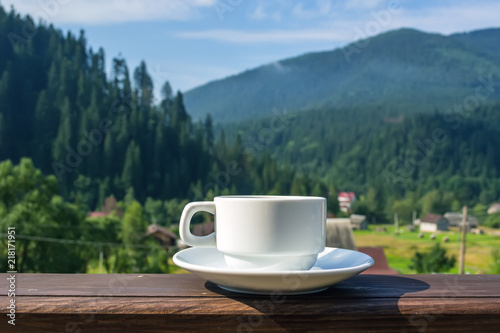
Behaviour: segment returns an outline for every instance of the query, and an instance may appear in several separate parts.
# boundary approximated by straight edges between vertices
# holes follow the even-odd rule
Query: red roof
[[[349,198],[347,199],[351,200],[355,197],[355,193],[353,192],[340,192],[338,196],[340,198]]]
[[[88,215],[90,218],[96,218],[105,216],[108,215],[103,212],[97,212],[93,211],[95,212],[89,212]]]
[[[421,220],[421,222],[434,223],[436,223],[444,217],[442,215],[434,214],[426,214]]]

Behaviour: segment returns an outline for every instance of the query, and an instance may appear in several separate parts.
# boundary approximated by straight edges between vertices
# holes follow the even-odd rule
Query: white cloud
[[[269,66],[275,70],[276,72],[281,73],[285,73],[290,71],[290,68],[282,64],[281,62],[278,61],[271,63]]]
[[[195,15],[198,8],[212,6],[217,0],[160,0],[152,1],[130,0],[111,0],[107,1],[91,0],[8,0],[2,3],[7,7],[13,5],[15,9],[23,14],[29,14],[36,19],[41,18],[48,22],[61,23],[94,24],[105,24],[136,21],[173,20],[186,20],[191,18]]]
[[[426,31],[446,34],[474,30],[489,27],[499,27],[500,23],[498,16],[500,12],[500,2],[495,3],[489,2],[483,6],[476,3],[464,3],[453,6],[428,8],[419,10],[403,10],[401,14],[395,15],[390,28],[392,29],[400,27],[412,27]]]
[[[292,11],[292,15],[297,18],[309,20],[317,17],[324,16],[330,14],[332,10],[332,6],[330,0],[317,0],[315,6],[311,9],[307,9],[303,8],[302,3],[295,5]]]
[[[190,63],[186,65],[187,70],[182,73],[178,73],[172,76],[172,80],[178,87],[176,90],[178,89],[184,92],[211,81],[215,78],[223,78],[232,75],[241,71],[241,68],[230,67],[216,66],[209,66],[199,65]]]
[[[248,31],[234,30],[214,29],[212,30],[181,32],[175,35],[181,38],[210,40],[219,42],[240,43],[284,43],[304,41],[333,41],[337,42],[342,41],[346,41],[350,34],[344,32],[340,32],[336,29],[316,29],[294,30],[278,30],[254,32]]]
[[[250,18],[256,20],[262,20],[268,17],[268,15],[265,10],[263,5],[258,5],[255,9],[251,15],[250,13]]]
[[[278,22],[281,21],[282,16],[280,12],[276,11],[271,13],[270,11],[266,9],[264,4],[258,4],[255,8],[255,9],[249,16],[250,19],[257,20],[273,19],[273,20]]]

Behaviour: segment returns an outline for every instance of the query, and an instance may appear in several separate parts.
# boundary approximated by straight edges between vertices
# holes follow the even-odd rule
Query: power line
[[[16,239],[21,239],[38,241],[47,242],[67,244],[72,244],[92,246],[99,247],[130,247],[135,248],[154,249],[158,249],[158,246],[153,246],[141,244],[114,243],[108,242],[97,242],[76,240],[66,239],[52,238],[15,234]],[[0,233],[0,236],[6,236],[9,234],[4,233]]]
[[[103,230],[101,225],[97,224],[95,225],[81,225],[75,226],[67,225],[69,226],[63,225],[64,226],[58,225],[36,225],[36,228],[41,228],[62,229],[76,229],[80,230],[82,229]],[[34,225],[23,224],[19,224],[15,227],[22,228],[26,226],[30,227]],[[176,222],[175,224],[179,224],[179,220],[175,219],[171,219],[171,221]],[[162,226],[163,227],[168,227],[165,225],[155,223]],[[119,228],[122,225],[118,225]],[[197,223],[192,223],[195,224]]]

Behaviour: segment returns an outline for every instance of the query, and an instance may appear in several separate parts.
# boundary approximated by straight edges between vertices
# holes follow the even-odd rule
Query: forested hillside
[[[378,107],[404,114],[423,112],[433,112],[435,108],[446,108],[470,94],[470,90],[480,84],[479,76],[500,78],[500,51],[498,47],[500,38],[500,29],[491,29],[447,36],[427,33],[409,29],[400,29],[375,36],[332,51],[312,53],[280,61],[253,69],[221,80],[211,82],[186,92],[185,97],[187,106],[194,118],[201,118],[210,112],[216,123],[233,121],[271,115],[273,108],[296,110],[321,107]],[[500,91],[490,95],[490,100],[500,100]]]
[[[271,135],[262,136],[271,119],[265,118],[250,122],[222,127],[229,138],[237,132],[262,146],[262,152],[269,152],[280,163],[294,166],[303,173],[323,180],[337,190],[347,190],[362,194],[372,193],[372,213],[380,219],[391,218],[393,201],[409,199],[408,210],[416,209],[420,212],[445,212],[453,207],[458,210],[463,203],[472,206],[479,204],[486,205],[500,198],[500,157],[498,148],[500,144],[500,104],[487,104],[464,114],[439,112],[400,116],[391,115],[375,108],[350,108],[310,110],[296,113],[288,118],[287,126]],[[418,202],[427,194],[432,192],[440,198],[433,198],[433,206],[422,207]]]
[[[83,202],[88,209],[98,208],[110,194],[122,199],[128,189],[132,188],[137,199],[142,203],[149,197],[157,199],[188,198],[201,200],[208,196],[224,192],[257,193],[272,191],[278,185],[279,192],[287,194],[291,189],[294,173],[292,168],[285,172],[274,172],[262,182],[258,169],[282,169],[267,157],[252,159],[251,163],[244,160],[244,148],[241,142],[220,142],[214,148],[214,137],[210,116],[203,121],[194,123],[185,108],[182,93],[172,93],[168,82],[164,82],[160,105],[153,104],[153,82],[144,62],[130,73],[124,57],[114,57],[110,78],[106,75],[104,50],[88,50],[84,31],[78,37],[69,33],[64,35],[52,26],[35,25],[29,17],[23,18],[11,10],[8,14],[0,6],[0,118],[0,160],[11,159],[15,164],[23,157],[31,157],[36,167],[46,174],[56,174],[64,198]],[[227,164],[235,160],[235,169],[226,182]],[[34,28],[29,36],[22,35],[26,26]]]
[[[147,228],[151,223],[174,229],[184,206],[190,201],[212,200],[215,195],[237,194],[313,195],[327,197],[329,213],[340,215],[337,194],[341,191],[355,191],[358,198],[352,211],[367,215],[370,222],[388,222],[398,212],[401,223],[409,223],[412,214],[441,213],[468,205],[481,222],[492,227],[500,226],[500,214],[485,218],[488,205],[500,199],[500,66],[499,29],[444,36],[403,29],[371,38],[348,63],[342,50],[309,54],[261,67],[193,90],[185,95],[173,92],[168,82],[163,82],[159,100],[153,97],[154,82],[144,61],[131,71],[124,56],[115,56],[108,70],[104,49],[89,49],[84,31],[74,35],[0,7],[0,229],[16,228],[16,266],[20,272],[171,273],[166,249]],[[7,258],[7,237],[0,241],[0,254]],[[195,222],[213,218],[200,213]],[[0,269],[7,271],[7,261],[1,262]]]
[[[414,108],[390,107],[363,99],[362,105],[313,108],[299,112],[291,107],[271,108],[272,117],[223,126],[220,134],[212,128],[212,116],[193,123],[180,93],[173,93],[168,82],[164,82],[160,104],[153,103],[153,82],[144,63],[130,72],[123,57],[114,57],[108,78],[104,50],[88,49],[84,32],[77,36],[63,33],[52,26],[34,24],[29,17],[22,18],[13,11],[7,12],[0,8],[0,160],[10,160],[16,165],[22,157],[30,157],[42,173],[56,175],[62,196],[88,210],[98,209],[111,194],[121,201],[130,190],[140,203],[176,199],[205,200],[219,194],[237,193],[321,195],[334,199],[338,190],[356,191],[359,195],[377,192],[377,215],[383,220],[390,218],[392,203],[413,194],[417,201],[436,188],[448,196],[444,205],[449,208],[453,202],[488,203],[499,198],[499,162],[497,154],[499,131],[498,106],[495,99],[499,92],[495,64],[498,47],[489,46],[499,33],[496,29],[448,36],[432,35],[410,30],[401,30],[374,37],[355,61],[366,65],[375,59],[381,61],[379,70],[396,79],[389,85],[374,78],[378,89],[386,89],[407,84],[412,77],[426,78],[429,91],[438,94],[445,81],[455,93],[449,105],[419,115]],[[321,73],[326,64],[344,65],[331,59],[344,58],[341,49],[331,52],[306,55],[288,61],[298,68],[314,68],[314,73]],[[474,108],[460,111],[453,107],[465,101],[458,90],[471,96],[478,87],[490,93]],[[441,128],[447,138],[426,152],[426,140],[431,140],[435,128]],[[426,95],[425,90],[414,88],[399,96],[404,103],[415,104],[409,95]],[[401,55],[401,47],[412,43],[418,47]],[[445,62],[431,65],[444,59],[454,59],[455,67]],[[486,81],[477,82],[476,73],[482,73]],[[29,36],[25,36],[26,26],[34,28]],[[314,91],[325,88],[316,82]],[[396,58],[400,59],[398,67],[392,67]],[[263,77],[259,82],[265,85],[269,82]],[[470,71],[472,57],[477,61]],[[339,208],[333,204],[329,208],[334,211]]]
[[[148,196],[161,197],[186,196],[190,183],[204,177],[208,172],[210,161],[206,148],[206,135],[196,135],[196,130],[184,108],[181,93],[173,96],[166,82],[162,104],[157,107],[153,105],[153,84],[144,62],[130,74],[124,58],[114,58],[111,78],[106,77],[104,50],[88,50],[84,33],[77,37],[69,33],[65,36],[51,26],[39,25],[31,38],[16,40],[3,37],[0,58],[0,120],[0,159],[11,159],[16,161],[23,156],[31,156],[36,165],[46,173],[54,173],[59,179],[63,193],[69,195],[74,182],[78,180],[78,186],[92,194],[99,193],[98,201],[102,202],[103,196],[113,193],[121,197],[127,188],[134,187],[136,195],[142,199]],[[23,26],[34,24],[28,18],[23,20],[14,14],[0,11],[0,29],[4,36],[9,33],[22,36]],[[97,192],[91,187],[98,187]]]
[[[16,267],[20,272],[109,273],[171,273],[168,262],[169,254],[147,230],[150,223],[168,227],[178,222],[183,208],[189,201],[212,200],[214,196],[222,194],[311,194],[330,197],[335,201],[337,196],[323,182],[298,173],[290,166],[280,165],[267,154],[251,154],[240,135],[228,140],[221,137],[216,140],[209,115],[203,121],[193,122],[184,106],[182,93],[172,93],[168,82],[163,84],[160,104],[153,103],[153,81],[144,62],[130,72],[124,57],[114,57],[109,77],[103,48],[96,51],[87,48],[85,34],[73,35],[43,24],[35,25],[29,17],[22,17],[13,11],[7,12],[0,6],[0,229],[16,228]],[[0,253],[7,258],[7,237],[2,237]],[[3,261],[0,268],[7,272],[7,261]],[[330,211],[338,211],[338,205],[330,204]],[[88,213],[98,210],[97,217]],[[196,216],[195,222],[205,220]]]

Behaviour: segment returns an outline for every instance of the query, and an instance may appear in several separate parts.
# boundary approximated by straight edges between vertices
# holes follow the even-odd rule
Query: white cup
[[[307,270],[313,266],[319,253],[325,249],[326,199],[320,197],[298,196],[221,196],[215,198],[213,202],[192,202],[185,206],[180,221],[180,237],[188,245],[198,247],[215,247],[224,254],[227,265],[232,268],[239,269],[286,270]],[[200,211],[208,212],[215,215],[215,232],[209,235],[200,237],[193,235],[190,231],[190,223],[194,214]]]

